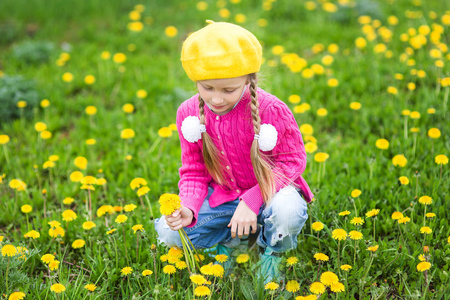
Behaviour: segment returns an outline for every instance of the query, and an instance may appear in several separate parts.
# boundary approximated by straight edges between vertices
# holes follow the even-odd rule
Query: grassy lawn
[[[439,0],[337,1],[226,0],[212,1],[47,1],[1,0],[0,5],[0,212],[0,299],[21,299],[15,292],[25,293],[25,299],[410,299],[447,299],[449,292],[450,241],[449,178],[448,159],[450,146],[448,101],[450,90],[450,4]],[[292,110],[300,127],[308,154],[307,166],[303,175],[316,197],[308,206],[309,219],[298,238],[298,247],[283,254],[284,282],[277,287],[266,286],[255,277],[258,252],[240,247],[235,254],[249,254],[249,260],[234,267],[230,276],[202,272],[208,284],[195,285],[176,252],[158,243],[152,220],[160,216],[158,200],[163,193],[178,193],[178,170],[181,166],[178,133],[174,127],[177,107],[197,92],[180,64],[181,45],[188,34],[203,27],[207,19],[237,23],[254,33],[264,46],[264,63],[259,75],[261,87],[286,102]],[[342,287],[326,285],[319,289],[325,271],[336,274]],[[201,250],[199,262],[203,267],[216,261],[213,254]],[[132,183],[135,178],[143,178],[149,190],[136,188]],[[50,253],[58,263],[45,263],[43,257]],[[338,229],[346,231],[341,240],[337,238]]]

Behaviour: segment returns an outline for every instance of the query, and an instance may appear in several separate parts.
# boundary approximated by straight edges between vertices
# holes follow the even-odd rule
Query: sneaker
[[[266,284],[272,281],[279,282],[283,281],[284,276],[280,269],[281,265],[282,257],[268,248],[267,246],[262,254],[260,252],[260,258],[259,262],[253,267],[257,269],[256,273],[259,280],[263,280],[265,285]]]

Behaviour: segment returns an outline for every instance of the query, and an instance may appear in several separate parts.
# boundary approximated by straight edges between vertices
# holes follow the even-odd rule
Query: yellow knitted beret
[[[184,41],[181,54],[181,61],[184,69],[191,80],[195,81],[213,79],[232,78],[258,72],[260,69],[262,58],[262,48],[257,38],[249,31],[237,25],[225,22],[217,22],[207,21],[209,24],[203,28],[193,33]]]

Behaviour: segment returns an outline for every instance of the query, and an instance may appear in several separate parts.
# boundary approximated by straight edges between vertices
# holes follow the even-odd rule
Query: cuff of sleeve
[[[245,193],[241,195],[240,199],[245,202],[250,209],[257,215],[259,214],[259,211],[264,202],[261,193],[260,189],[258,184],[253,187],[245,192]]]

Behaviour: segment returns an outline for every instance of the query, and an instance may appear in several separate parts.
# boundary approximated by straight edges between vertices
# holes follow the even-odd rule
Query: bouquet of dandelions
[[[196,262],[194,254],[195,249],[183,228],[178,230],[182,244],[186,262],[188,270],[191,274],[195,272]],[[161,195],[159,201],[160,207],[160,211],[162,215],[170,215],[177,209],[181,208],[181,203],[179,195],[166,193]]]

